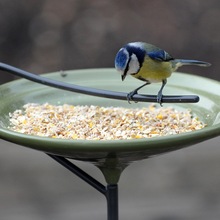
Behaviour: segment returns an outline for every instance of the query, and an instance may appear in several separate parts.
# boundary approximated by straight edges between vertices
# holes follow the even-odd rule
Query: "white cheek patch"
[[[131,57],[129,64],[129,68],[127,73],[130,74],[134,74],[138,72],[140,68],[140,65],[136,55],[134,54],[132,54]]]

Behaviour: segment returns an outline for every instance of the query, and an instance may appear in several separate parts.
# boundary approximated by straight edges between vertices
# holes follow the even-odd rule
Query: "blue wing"
[[[168,61],[173,60],[175,59],[166,52],[167,51],[161,50],[154,50],[156,51],[147,52],[147,54],[151,59],[159,61]]]

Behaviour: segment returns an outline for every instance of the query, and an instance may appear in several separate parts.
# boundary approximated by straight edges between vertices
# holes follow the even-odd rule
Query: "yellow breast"
[[[161,82],[162,80],[167,78],[170,77],[171,73],[173,72],[172,67],[172,65],[168,62],[155,61],[147,57],[144,62],[140,70],[137,74],[131,75],[134,77],[142,80],[146,80],[152,82]]]

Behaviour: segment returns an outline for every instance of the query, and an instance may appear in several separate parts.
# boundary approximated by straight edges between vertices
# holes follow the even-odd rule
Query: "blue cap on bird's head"
[[[115,60],[115,66],[116,70],[121,71],[119,72],[124,72],[129,60],[129,55],[128,51],[124,48],[121,48],[116,55]]]

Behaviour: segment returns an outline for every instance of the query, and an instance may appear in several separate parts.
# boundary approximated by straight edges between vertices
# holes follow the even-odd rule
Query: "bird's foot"
[[[133,101],[134,101],[133,98],[134,95],[138,94],[137,91],[138,90],[135,90],[127,94],[127,100],[130,105],[132,100]],[[134,102],[137,103],[137,101]]]
[[[160,105],[162,107],[163,106],[162,102],[162,98],[163,98],[162,92],[159,92],[157,96],[157,101]]]

